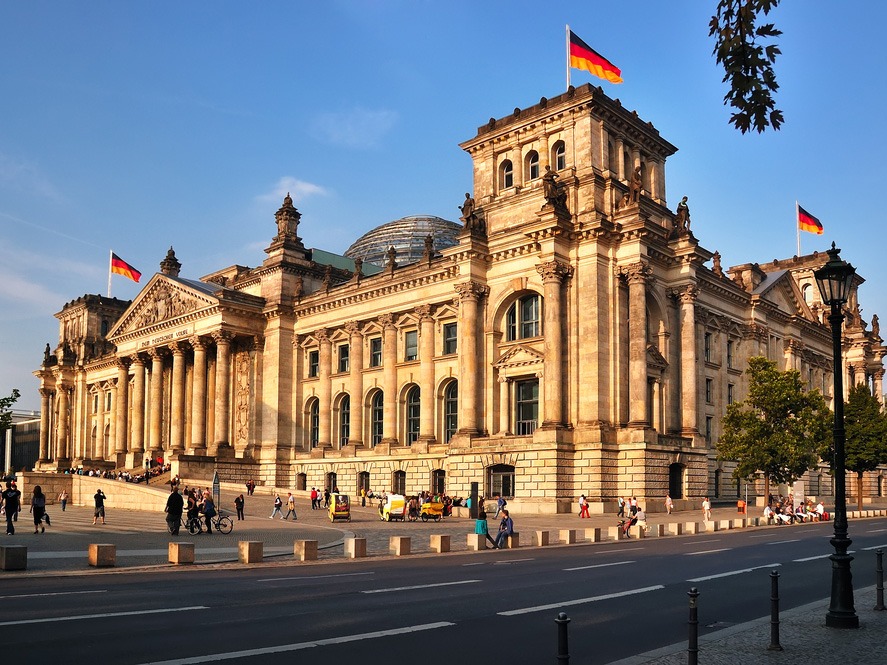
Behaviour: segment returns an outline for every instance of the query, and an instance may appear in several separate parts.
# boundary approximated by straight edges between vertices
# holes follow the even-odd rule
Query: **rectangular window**
[[[93,405],[92,412],[94,413],[98,413],[99,407],[99,398],[98,394],[95,394],[93,400]]]
[[[539,394],[539,383],[537,378],[532,380],[518,381],[515,386],[515,412],[516,418],[515,435],[528,435],[534,432],[538,424]]]
[[[711,443],[712,438],[713,418],[712,416],[706,416],[705,423],[705,439],[707,443]]]
[[[455,354],[457,351],[457,323],[447,323],[443,325],[443,355]]]
[[[374,337],[369,340],[370,346],[370,360],[369,367],[380,367],[382,364],[382,337]]]
[[[727,391],[727,401],[728,405],[734,403],[735,399],[735,384],[728,384]]]
[[[106,393],[105,400],[105,408],[106,412],[111,410],[112,402],[112,394],[110,391]]]
[[[705,378],[705,395],[706,403],[711,404],[713,401],[713,380],[709,378]]]
[[[413,361],[418,359],[418,332],[414,330],[412,331],[406,331],[404,338],[404,344],[405,348],[404,353],[404,361]]]
[[[539,336],[540,332],[540,321],[539,300],[538,296],[522,298],[520,303],[521,309],[521,338],[527,338]]]
[[[712,362],[712,333],[704,333],[704,362]]]
[[[343,344],[338,347],[338,372],[349,372],[349,364],[350,348],[348,344]]]
[[[734,368],[734,343],[732,340],[728,340],[727,345],[727,368]]]
[[[308,377],[317,377],[319,373],[319,350],[313,350],[308,352]]]

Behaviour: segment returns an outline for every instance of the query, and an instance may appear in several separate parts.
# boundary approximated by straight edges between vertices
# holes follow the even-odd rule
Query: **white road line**
[[[296,580],[323,579],[344,577],[359,576],[374,575],[374,572],[361,572],[357,573],[335,574],[324,575],[304,576],[299,576],[275,578],[268,578],[256,580],[256,582],[270,582]]]
[[[550,610],[600,601],[612,599],[664,589],[664,585],[656,585],[642,588],[598,596],[565,601],[558,603],[499,612],[498,615],[503,616],[512,616]]]
[[[773,545],[791,543],[800,541],[800,539],[790,539],[792,540],[774,541],[765,543],[765,545]]]
[[[608,554],[620,552],[624,552],[639,551],[645,549],[642,547],[634,547],[632,548],[606,549],[593,552],[596,554]]]
[[[0,599],[29,598],[34,597],[39,597],[58,596],[67,595],[88,594],[103,593],[107,592],[106,588],[101,590],[78,591],[66,592],[54,592],[44,593],[24,594],[16,595],[0,596]]]
[[[779,563],[773,563],[765,565],[744,569],[738,570],[696,578],[688,579],[687,582],[700,582],[742,574],[762,569],[777,567],[783,565]]]
[[[711,550],[686,553],[685,552],[685,556],[691,556],[707,554],[721,552],[725,551],[729,551],[730,548],[723,548],[719,549]]]
[[[880,533],[886,531],[887,531],[887,529],[872,529],[864,532],[868,534]]]
[[[474,580],[464,580],[451,582],[430,584],[381,589],[367,590],[361,591],[361,593],[368,594],[382,593],[430,588],[475,583],[482,582],[479,580]]]
[[[770,537],[774,534],[770,533],[768,533],[764,534],[750,535],[749,538],[763,538]]]
[[[6,626],[56,622],[63,621],[70,621],[101,618],[107,618],[129,616],[138,616],[148,614],[156,614],[197,610],[210,609],[205,606],[193,606],[191,607],[181,607],[167,608],[152,610],[142,610],[125,612],[94,614],[45,618],[0,622],[0,626]]]
[[[339,644],[399,635],[415,632],[430,630],[457,625],[450,622],[436,622],[425,624],[360,634],[276,646],[200,656],[147,663],[143,665],[197,665],[203,663],[254,657],[301,650],[309,648]]]
[[[687,545],[706,544],[716,542],[720,542],[721,539],[704,539],[706,540],[688,541],[681,544]]]
[[[473,566],[486,565],[490,562],[471,562],[473,563],[467,563],[461,565],[464,567]]]
[[[832,555],[826,554],[821,555],[803,558],[793,560],[793,562],[807,562],[827,558]]]
[[[509,564],[518,562],[533,561],[535,558],[523,558],[521,559],[503,560],[492,562],[496,565],[505,564]]]
[[[862,550],[867,551],[881,549],[887,549],[887,545],[876,545],[878,546],[874,546],[863,548],[861,548]]]
[[[616,562],[578,567],[562,569],[565,571],[574,571],[590,569],[622,565],[631,564],[636,563],[633,561],[620,561]]]

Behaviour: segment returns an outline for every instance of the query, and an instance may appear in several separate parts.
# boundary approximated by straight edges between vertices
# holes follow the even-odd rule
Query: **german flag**
[[[820,235],[824,234],[824,229],[822,224],[819,219],[808,212],[801,206],[797,204],[798,229]]]
[[[111,272],[122,275],[137,283],[140,281],[141,273],[118,256],[112,252],[111,259]]]
[[[573,68],[587,70],[593,75],[615,84],[622,83],[621,70],[589,46],[570,29],[569,34],[569,65]]]

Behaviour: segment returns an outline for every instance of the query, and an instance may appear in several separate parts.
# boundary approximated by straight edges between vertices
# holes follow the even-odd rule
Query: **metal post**
[[[694,587],[686,594],[690,597],[689,606],[688,633],[688,665],[698,665],[698,625],[697,602],[699,594],[698,589]]]
[[[557,664],[569,665],[570,659],[568,645],[568,625],[571,621],[564,612],[560,612],[555,620],[558,627],[557,650]]]
[[[873,609],[877,611],[883,611],[886,609],[884,603],[884,590],[883,549],[876,549],[876,605]]]
[[[780,622],[779,617],[779,596],[778,587],[779,573],[775,571],[770,572],[771,586],[771,626],[770,643],[767,650],[782,651],[784,647],[780,646],[779,627]]]

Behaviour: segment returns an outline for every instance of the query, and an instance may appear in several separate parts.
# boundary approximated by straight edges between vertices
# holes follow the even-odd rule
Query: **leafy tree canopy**
[[[819,391],[805,391],[798,371],[779,371],[775,363],[763,357],[752,357],[747,372],[749,379],[748,399],[730,405],[722,421],[723,431],[718,444],[718,459],[738,462],[733,476],[748,481],[762,473],[768,482],[791,484],[810,468],[816,465],[832,440],[831,431],[832,415]]]
[[[10,410],[13,404],[17,401],[20,396],[20,393],[18,389],[13,389],[9,397],[4,397],[0,398],[0,431],[5,431],[11,424],[11,420],[12,414]]]
[[[872,471],[880,464],[887,463],[887,419],[878,400],[869,390],[865,384],[858,384],[850,390],[844,411],[845,431],[845,466],[847,470],[861,474],[868,471]],[[830,449],[829,459],[833,459],[833,451]]]

